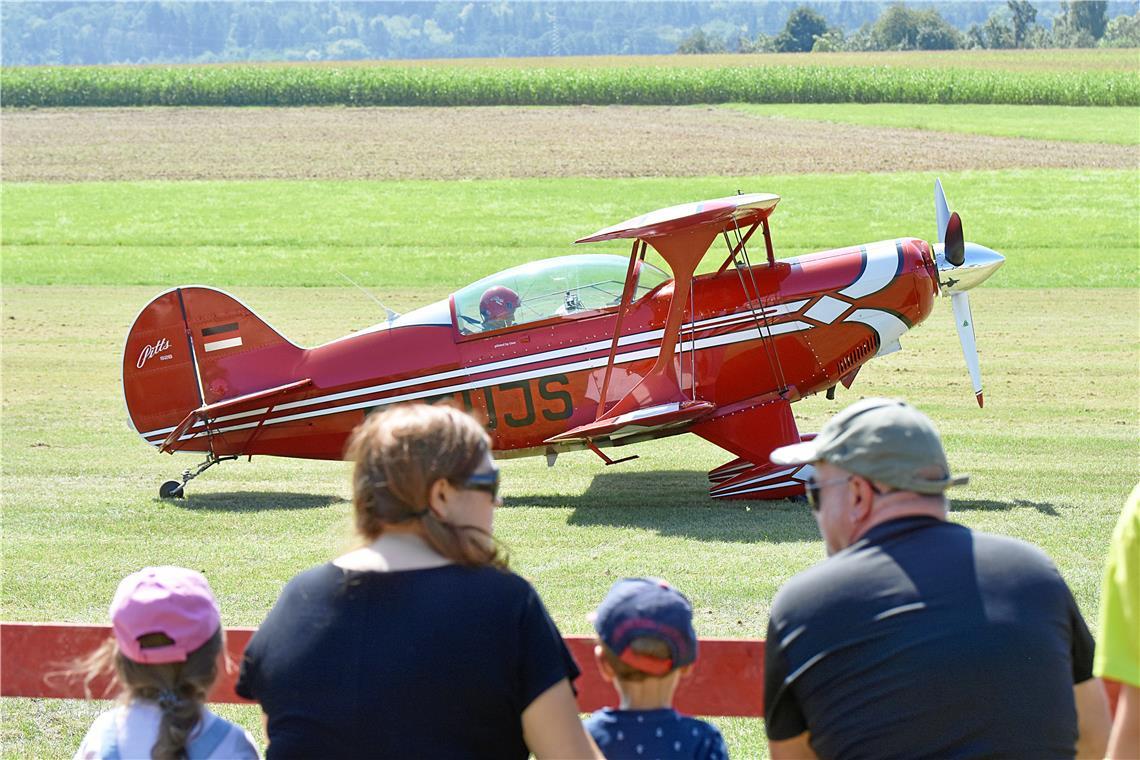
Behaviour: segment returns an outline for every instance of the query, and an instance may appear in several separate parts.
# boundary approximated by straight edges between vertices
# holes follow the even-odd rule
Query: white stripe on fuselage
[[[901,270],[902,257],[895,239],[866,245],[861,248],[865,261],[865,266],[855,282],[839,291],[838,294],[855,300],[877,292],[887,287]]]
[[[264,425],[270,425],[425,398],[442,396],[512,381],[532,379],[555,373],[570,373],[605,366],[609,358],[604,356],[565,364],[486,378],[478,381],[454,384],[400,395],[336,406],[265,420]],[[771,325],[771,330],[754,327],[732,333],[697,340],[694,345],[692,340],[679,343],[675,352],[698,350],[756,339],[769,335],[778,335],[812,329],[810,325],[798,320]],[[622,364],[657,357],[660,346],[651,347],[628,352],[615,357],[615,364]],[[255,427],[263,422],[259,421],[219,428],[215,426],[211,432],[217,434]],[[180,441],[206,435],[206,430],[181,436]],[[239,414],[210,421],[214,425],[238,418]],[[261,414],[268,410],[261,409],[239,415]]]
[[[275,410],[281,411],[327,403],[409,387],[480,374],[530,364],[539,363],[606,349],[613,343],[611,338],[585,344],[502,360],[421,376],[289,402],[274,406]],[[702,330],[727,328],[739,323],[748,323],[759,317],[776,317],[795,313],[806,304],[808,300],[797,300],[765,308],[762,315],[749,311],[737,312],[683,325],[682,335]],[[661,341],[664,330],[658,329],[622,336],[618,342],[619,347],[650,341]],[[259,408],[216,418],[215,423],[264,414],[268,408]],[[176,426],[172,426],[140,434],[147,438],[168,433]],[[423,397],[434,395],[434,392],[427,392]],[[195,427],[202,426],[200,421]]]
[[[906,323],[897,316],[888,312],[877,309],[856,309],[842,321],[847,322],[856,322],[867,326],[877,333],[880,346],[889,346],[898,342],[902,335],[909,329]]]

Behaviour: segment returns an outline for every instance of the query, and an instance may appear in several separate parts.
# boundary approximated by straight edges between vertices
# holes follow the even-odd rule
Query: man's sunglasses
[[[500,476],[500,469],[496,466],[491,471],[475,473],[468,477],[461,487],[466,490],[480,491],[485,492],[491,495],[493,501],[498,502],[499,498]]]
[[[805,485],[805,492],[810,507],[813,511],[818,512],[820,508],[820,493],[823,487],[849,482],[854,476],[848,476],[844,478],[838,478],[822,482],[817,482],[814,476],[809,478]]]

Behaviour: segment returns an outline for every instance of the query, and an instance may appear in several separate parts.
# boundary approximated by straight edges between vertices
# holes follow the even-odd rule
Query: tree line
[[[484,2],[0,2],[0,61],[4,66],[343,60],[656,54],[737,51],[850,50],[967,47],[1016,47],[1118,44],[1123,40],[1138,46],[1136,2],[1027,2],[948,2],[910,6],[896,3],[855,1],[743,3],[731,2],[608,1],[522,2]]]
[[[735,40],[721,39],[698,28],[683,40],[677,50],[682,53],[761,52],[800,52],[1047,48],[1140,47],[1140,10],[1131,15],[1118,15],[1110,21],[1107,16],[1108,3],[1102,0],[1077,0],[1061,3],[1048,28],[1038,22],[1038,9],[1028,0],[1008,0],[1005,4],[992,10],[983,23],[972,24],[963,32],[942,17],[937,8],[916,9],[901,3],[891,5],[874,22],[868,22],[852,33],[830,24],[822,14],[807,5],[798,6],[790,14],[783,30],[773,35],[761,34],[754,38],[739,37]]]

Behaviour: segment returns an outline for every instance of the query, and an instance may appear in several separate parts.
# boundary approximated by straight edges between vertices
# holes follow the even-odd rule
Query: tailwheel
[[[199,464],[194,470],[188,469],[184,470],[181,481],[166,481],[160,486],[159,495],[161,499],[185,498],[184,488],[187,483],[214,465],[224,461],[237,459],[239,455],[218,456],[211,451],[207,455],[206,460]]]
[[[184,494],[183,488],[184,484],[178,481],[171,480],[165,482],[160,486],[159,495],[161,499],[166,499],[183,498]]]

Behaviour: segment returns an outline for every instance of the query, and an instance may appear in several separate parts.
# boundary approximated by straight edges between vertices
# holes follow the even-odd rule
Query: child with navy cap
[[[627,578],[616,582],[592,617],[599,641],[595,649],[596,663],[604,679],[614,684],[620,697],[620,707],[600,709],[585,720],[585,726],[607,758],[700,758],[704,760],[719,760],[727,757],[727,750],[720,732],[709,723],[682,715],[672,708],[673,696],[680,679],[690,671],[697,655],[697,641],[692,622],[692,608],[686,597],[663,580],[649,578]]]

